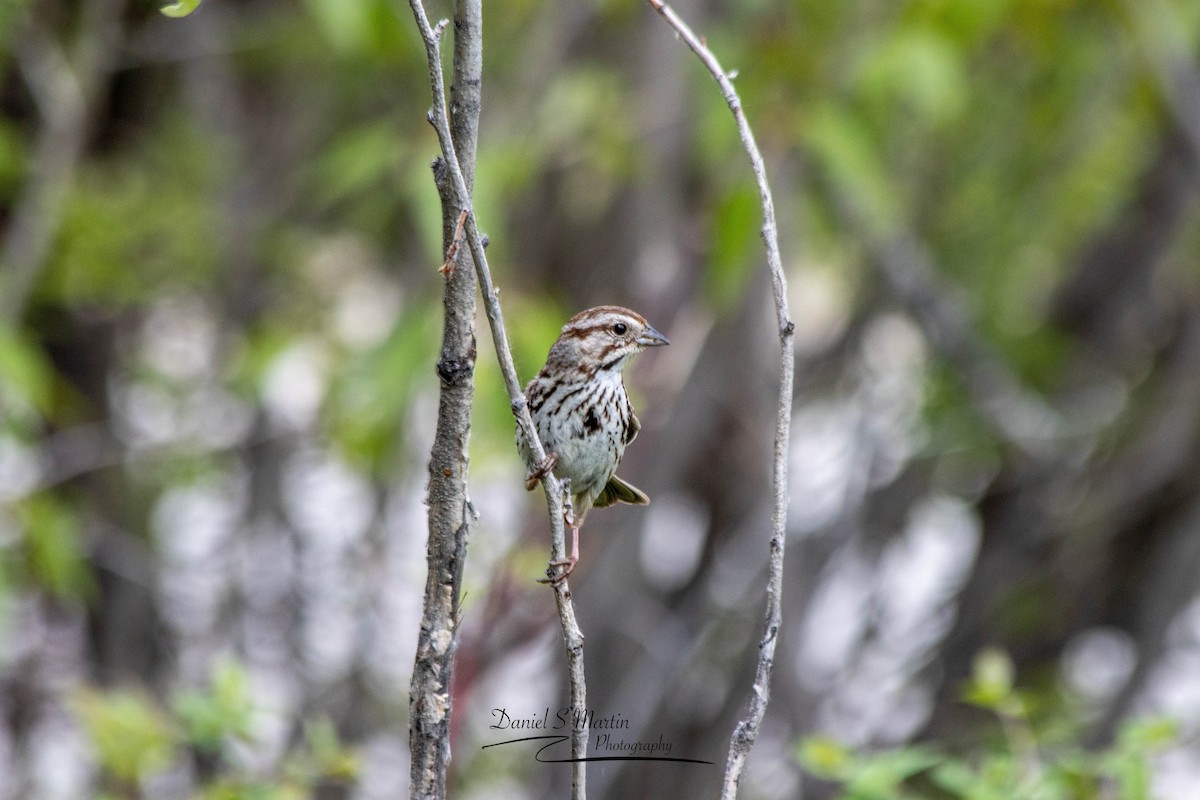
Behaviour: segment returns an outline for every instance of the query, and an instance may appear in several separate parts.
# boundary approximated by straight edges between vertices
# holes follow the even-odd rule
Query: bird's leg
[[[579,560],[579,527],[574,525],[571,529],[572,533],[572,543],[571,552],[569,556],[563,559],[550,561],[549,565],[554,566],[568,567],[560,577],[565,577],[571,571]]]
[[[579,526],[574,517],[569,478],[562,479],[563,505],[562,515],[564,524],[572,530],[572,542],[571,553],[567,558],[551,560],[548,564],[548,568],[561,567],[561,571],[545,579],[539,579],[539,582],[548,583],[556,587],[564,581],[571,573],[579,560]],[[549,568],[546,572],[549,576]]]
[[[550,473],[557,463],[558,455],[556,452],[550,452],[544,461],[527,474],[525,484],[527,491],[532,491],[538,482],[543,478]]]
[[[572,542],[571,553],[567,558],[549,561],[549,567],[560,567],[561,571],[551,577],[544,579],[539,579],[539,582],[558,586],[572,573],[579,560],[579,526],[572,524]]]

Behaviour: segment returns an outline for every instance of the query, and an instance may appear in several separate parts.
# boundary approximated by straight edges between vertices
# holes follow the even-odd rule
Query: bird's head
[[[611,370],[619,373],[631,357],[648,347],[668,345],[670,341],[654,328],[639,314],[629,309],[617,306],[599,306],[578,313],[567,322],[551,351],[550,358],[561,357],[593,374],[597,371]]]

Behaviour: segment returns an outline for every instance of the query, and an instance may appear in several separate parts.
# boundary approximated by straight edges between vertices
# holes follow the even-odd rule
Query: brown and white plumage
[[[669,344],[667,338],[653,328],[640,314],[618,306],[599,306],[581,312],[570,319],[551,348],[544,367],[526,387],[525,394],[535,426],[547,453],[557,458],[552,470],[561,479],[570,479],[574,519],[572,557],[563,564],[571,568],[578,556],[578,529],[591,507],[601,508],[619,502],[644,505],[650,501],[643,492],[614,475],[627,446],[636,436],[641,426],[628,399],[621,372],[631,358],[645,348]],[[518,431],[517,440],[523,456],[528,460],[528,446]]]

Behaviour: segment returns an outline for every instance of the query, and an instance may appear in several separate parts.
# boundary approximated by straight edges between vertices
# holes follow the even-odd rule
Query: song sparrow
[[[557,583],[570,574],[579,558],[579,528],[589,510],[619,503],[645,505],[650,501],[643,492],[614,475],[627,445],[635,438],[641,426],[625,390],[621,372],[631,357],[648,347],[670,344],[667,338],[650,326],[640,314],[619,306],[600,306],[580,312],[568,321],[550,350],[545,365],[524,391],[535,426],[548,456],[547,462],[527,477],[526,486],[530,491],[549,468],[561,479],[569,479],[573,513],[571,555],[565,560],[551,563],[564,569],[551,581]],[[518,430],[517,443],[523,457],[529,461],[528,444]]]

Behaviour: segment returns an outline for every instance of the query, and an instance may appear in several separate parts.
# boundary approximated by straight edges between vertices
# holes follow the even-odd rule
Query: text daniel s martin
[[[630,729],[630,721],[618,713],[603,717],[596,716],[594,709],[584,709],[568,706],[557,710],[552,718],[550,708],[546,707],[541,714],[525,715],[520,716],[509,714],[505,708],[495,708],[490,712],[494,721],[490,728],[505,730],[561,730],[568,727],[573,730],[583,729],[602,730]]]

